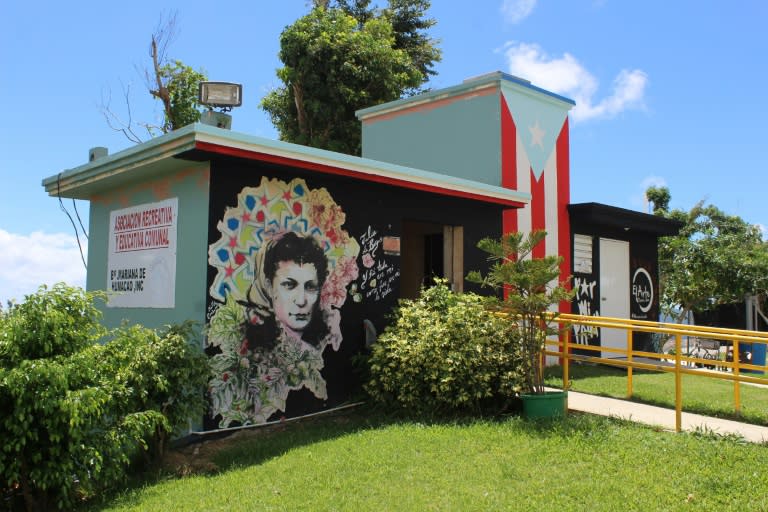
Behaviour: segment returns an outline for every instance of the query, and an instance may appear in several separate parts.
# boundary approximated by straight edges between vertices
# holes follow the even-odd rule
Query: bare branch
[[[141,138],[134,132],[130,100],[130,84],[126,85],[121,83],[122,89],[127,112],[127,121],[123,120],[116,112],[111,109],[111,89],[107,89],[107,98],[103,97],[106,91],[102,90],[102,97],[100,109],[109,127],[113,130],[122,133],[128,140],[137,144],[143,142]]]
[[[158,62],[162,65],[166,63],[166,53],[169,46],[173,43],[177,36],[177,11],[172,11],[164,21],[162,14],[152,37],[152,43],[150,47],[150,56],[157,55]]]
[[[162,16],[151,36],[149,48],[149,54],[152,63],[151,69],[147,66],[135,66],[136,71],[143,77],[146,88],[152,97],[161,101],[163,106],[163,122],[159,125],[133,121],[129,96],[130,88],[122,85],[127,113],[127,120],[120,116],[110,108],[111,90],[106,98],[103,90],[100,109],[106,120],[109,127],[124,134],[132,142],[141,144],[142,138],[137,133],[137,127],[142,127],[150,138],[160,133],[169,133],[176,125],[178,114],[174,115],[172,96],[173,84],[177,66],[168,62],[167,52],[169,47],[176,37],[176,23],[177,15],[175,11],[166,16]]]
[[[175,39],[177,34],[176,26],[177,12],[173,11],[167,18],[161,18],[151,37],[149,52],[152,63],[152,71],[144,69],[144,76],[147,88],[151,95],[162,102],[165,115],[165,121],[161,129],[164,134],[170,131],[174,125],[171,104],[171,100],[167,85],[163,80],[161,69],[167,62],[167,49]]]

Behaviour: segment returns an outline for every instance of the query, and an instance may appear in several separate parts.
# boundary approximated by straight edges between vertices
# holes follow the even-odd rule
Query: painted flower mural
[[[340,310],[347,298],[347,286],[358,277],[357,259],[360,245],[342,228],[346,216],[325,188],[310,190],[301,178],[288,183],[275,179],[262,178],[259,187],[246,187],[238,195],[237,207],[229,208],[216,226],[222,237],[209,247],[209,264],[218,270],[208,293],[218,305],[210,320],[207,330],[208,344],[221,350],[210,359],[214,376],[209,383],[213,416],[220,415],[220,426],[263,423],[277,411],[284,411],[290,391],[306,388],[318,399],[327,399],[326,384],[321,373],[324,363],[322,355],[327,346],[337,351],[343,339],[340,329]]]

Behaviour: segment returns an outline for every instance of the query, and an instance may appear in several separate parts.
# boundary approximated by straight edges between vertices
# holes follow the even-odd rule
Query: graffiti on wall
[[[394,284],[400,275],[400,269],[385,258],[386,250],[379,251],[384,247],[384,240],[373,227],[369,225],[364,233],[359,236],[361,251],[361,261],[363,268],[360,275],[360,284],[353,284],[354,296],[356,301],[367,300],[380,301],[392,293]]]
[[[596,280],[583,277],[574,277],[574,287],[576,291],[575,301],[577,308],[577,314],[587,316],[599,316],[596,292],[597,284]],[[599,337],[599,328],[592,326],[574,325],[574,342],[580,344],[589,345],[591,340],[592,341]]]
[[[304,180],[296,178],[289,183],[275,179],[262,178],[259,187],[245,187],[238,193],[236,206],[227,208],[216,227],[221,237],[209,246],[209,264],[217,270],[209,290],[211,305],[208,309],[207,344],[216,352],[209,360],[214,376],[209,383],[213,417],[219,417],[219,427],[264,423],[274,415],[285,412],[289,392],[306,388],[319,400],[327,399],[326,383],[321,373],[324,366],[323,352],[328,348],[337,352],[343,339],[340,328],[341,310],[349,294],[357,293],[348,286],[360,276],[357,261],[361,245],[343,229],[345,214],[325,188],[309,189]]]

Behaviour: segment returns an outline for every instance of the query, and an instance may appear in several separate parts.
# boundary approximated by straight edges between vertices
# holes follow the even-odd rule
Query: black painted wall
[[[592,239],[593,257],[592,273],[584,273],[573,270],[574,286],[581,284],[573,303],[572,311],[577,314],[597,315],[600,310],[600,285],[599,280],[600,272],[599,239],[605,238],[629,242],[630,260],[629,264],[630,318],[639,320],[658,321],[660,309],[659,303],[658,240],[656,236],[636,231],[619,229],[576,222],[572,222],[571,229],[573,246],[573,234],[590,235]],[[636,332],[633,337],[633,346],[635,350],[653,350],[653,345],[651,334]],[[599,329],[591,331],[576,329],[572,334],[576,340],[579,336],[587,345],[599,345]],[[582,351],[587,355],[599,355],[595,352]]]
[[[217,226],[227,209],[236,206],[238,195],[244,187],[258,187],[263,177],[280,180],[287,183],[296,178],[302,179],[310,190],[324,189],[346,216],[342,228],[361,245],[357,260],[359,276],[346,287],[352,291],[340,309],[343,340],[336,352],[329,346],[323,352],[324,367],[321,373],[327,385],[327,400],[320,400],[305,388],[290,392],[285,410],[276,412],[268,420],[302,415],[338,405],[353,398],[360,389],[360,383],[352,364],[352,357],[364,349],[363,319],[369,319],[379,333],[383,331],[400,296],[400,271],[402,258],[408,258],[407,254],[385,254],[382,245],[383,237],[401,237],[404,222],[415,221],[464,227],[464,276],[470,270],[486,270],[487,262],[484,254],[476,248],[477,241],[486,236],[497,237],[501,234],[502,207],[472,200],[407,189],[286,166],[228,158],[211,161],[209,229],[209,246],[221,238],[222,234]],[[212,286],[219,270],[210,264],[208,270],[208,287]],[[208,295],[208,312],[215,311],[218,302]],[[470,284],[465,282],[465,290],[489,293]],[[218,426],[218,419],[214,418],[206,422],[209,429]]]

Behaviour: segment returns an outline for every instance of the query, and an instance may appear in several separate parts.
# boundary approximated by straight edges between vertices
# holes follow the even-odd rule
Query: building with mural
[[[399,299],[413,297],[436,276],[446,277],[455,291],[481,291],[463,282],[467,271],[487,268],[486,256],[475,246],[480,239],[518,230],[545,229],[549,234],[537,253],[563,256],[562,276],[575,275],[585,290],[598,294],[610,288],[600,283],[609,258],[596,251],[604,238],[627,241],[626,266],[635,274],[627,284],[638,305],[625,315],[658,315],[655,237],[673,229],[651,228],[657,218],[634,212],[629,239],[623,225],[602,224],[569,200],[568,112],[574,102],[504,73],[494,73],[465,81],[459,85],[359,111],[363,134],[363,158],[250,136],[197,123],[43,180],[48,194],[90,201],[87,289],[108,291],[103,320],[110,327],[127,320],[153,327],[190,320],[205,326],[204,341],[214,375],[209,384],[211,407],[206,429],[252,424],[324,410],[348,401],[359,385],[351,361],[374,331],[382,331]],[[600,344],[599,332],[584,342]],[[594,256],[586,262],[587,238]],[[600,303],[590,303],[591,312],[601,309]],[[573,302],[580,309],[584,296]]]

